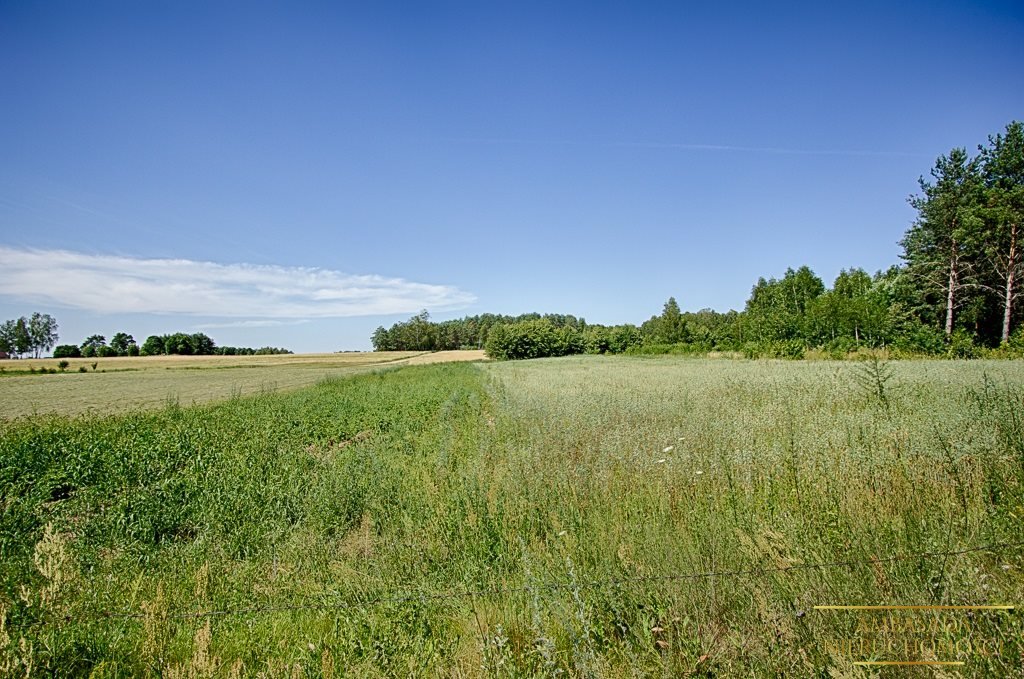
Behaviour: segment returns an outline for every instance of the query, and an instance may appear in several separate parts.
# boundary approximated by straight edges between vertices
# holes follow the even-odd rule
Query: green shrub
[[[1003,346],[1011,352],[1018,354],[1024,354],[1024,327],[1020,327],[1013,333],[1011,335],[1009,339]]]
[[[485,351],[488,356],[496,360],[513,360],[560,356],[583,353],[587,347],[584,338],[576,328],[565,326],[557,328],[547,319],[539,319],[491,327],[485,346]]]
[[[909,331],[898,336],[893,343],[893,347],[901,353],[912,355],[916,354],[937,355],[943,354],[947,348],[945,335],[939,328],[919,324]]]
[[[741,349],[743,356],[750,359],[765,358],[788,359],[802,359],[807,348],[806,344],[802,340],[794,339],[756,342],[746,342]]]
[[[949,341],[947,353],[950,358],[964,359],[978,358],[982,350],[975,344],[972,335],[961,329],[957,329],[953,334]]]

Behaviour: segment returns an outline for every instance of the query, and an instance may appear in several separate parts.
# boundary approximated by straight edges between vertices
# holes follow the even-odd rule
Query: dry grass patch
[[[310,385],[328,378],[341,377],[384,367],[412,364],[478,360],[484,357],[482,351],[430,352],[348,352],[344,353],[249,356],[165,356],[70,359],[66,372],[54,374],[19,374],[0,377],[0,397],[6,405],[0,416],[8,419],[39,414],[61,414],[110,413],[159,407],[172,403],[183,405],[221,400],[265,392],[288,390]],[[57,369],[60,360],[54,359],[4,361],[0,367],[10,371]]]

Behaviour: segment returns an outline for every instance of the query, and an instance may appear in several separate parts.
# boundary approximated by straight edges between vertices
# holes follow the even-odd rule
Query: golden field
[[[7,419],[38,414],[78,415],[88,413],[109,413],[157,407],[172,403],[185,405],[219,400],[256,393],[294,389],[327,379],[391,366],[454,361],[483,360],[483,351],[451,351],[447,352],[361,352],[243,356],[165,356],[67,359],[70,364],[64,372],[40,374],[27,371],[58,369],[59,359],[25,359],[0,362],[0,399],[5,405],[0,416]]]

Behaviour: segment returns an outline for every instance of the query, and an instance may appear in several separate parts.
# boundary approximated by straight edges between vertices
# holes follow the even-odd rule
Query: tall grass
[[[125,675],[454,676],[823,675],[861,672],[835,641],[862,635],[863,615],[813,610],[820,604],[986,604],[1019,602],[1023,588],[1021,548],[937,557],[903,557],[1022,540],[1024,369],[1017,363],[889,363],[866,375],[856,364],[582,357],[505,364],[423,366],[329,382],[296,393],[237,398],[223,404],[96,419],[47,418],[0,425],[0,584],[5,630],[0,633],[0,668],[69,674]],[[937,635],[946,641],[997,640],[1002,655],[965,654],[968,672],[1000,676],[1020,670],[1022,627],[1017,616],[973,613],[969,627],[944,624]]]

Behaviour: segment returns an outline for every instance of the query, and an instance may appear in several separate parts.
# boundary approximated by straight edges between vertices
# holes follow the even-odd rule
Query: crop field
[[[71,358],[64,372],[40,374],[29,371],[58,370],[59,361],[55,359],[5,361],[0,367],[0,398],[5,404],[0,416],[8,418],[39,414],[58,414],[105,413],[163,406],[173,402],[182,405],[218,400],[261,392],[287,390],[313,384],[326,378],[346,375],[394,364],[479,360],[484,357],[480,351],[429,352],[355,352],[328,354],[237,356],[159,356],[132,358]]]
[[[403,365],[351,373],[285,392],[261,392],[213,403],[74,417],[55,415],[0,421],[0,673],[114,676],[498,676],[502,677],[767,676],[1020,676],[1024,654],[1022,617],[1004,610],[880,611],[822,610],[815,606],[1000,606],[1024,601],[1024,361],[802,362],[587,356],[532,361]],[[868,661],[952,662],[964,665],[891,667],[856,664]]]

